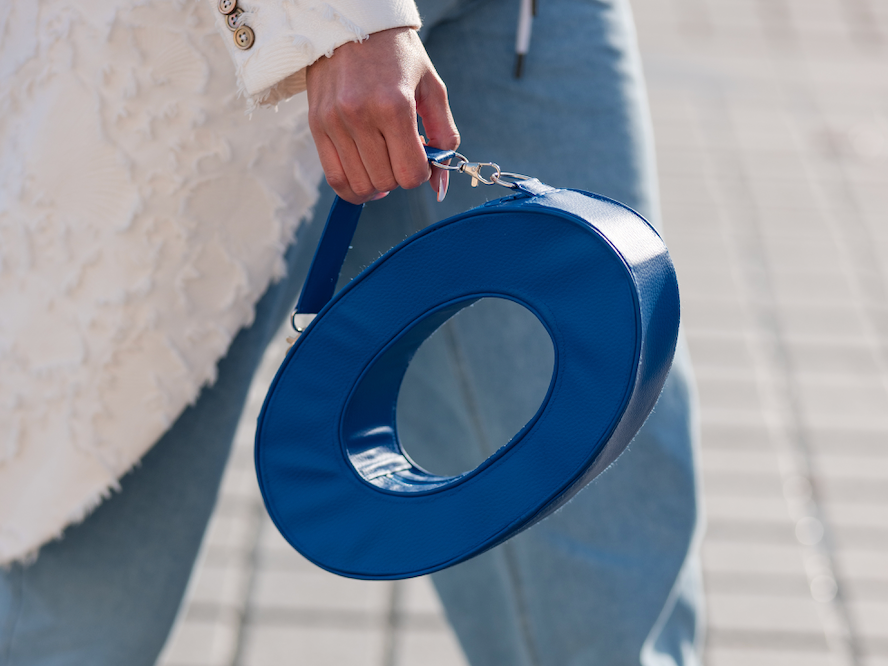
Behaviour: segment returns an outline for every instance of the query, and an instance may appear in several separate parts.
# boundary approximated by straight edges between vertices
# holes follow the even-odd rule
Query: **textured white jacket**
[[[304,95],[274,109],[257,108],[250,119],[238,92],[252,105],[276,103],[304,89],[304,67],[342,44],[390,27],[420,26],[413,0],[237,0],[245,11],[238,20],[252,30],[256,40],[248,50],[238,49],[215,0],[8,0],[0,17],[0,536],[0,564],[25,558],[94,508],[214,378],[216,365],[239,329],[251,322],[256,301],[282,270],[282,256],[300,220],[313,205],[321,172],[308,130]]]

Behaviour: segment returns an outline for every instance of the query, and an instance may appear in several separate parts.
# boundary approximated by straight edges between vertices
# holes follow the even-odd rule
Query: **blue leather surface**
[[[259,419],[256,440],[256,464],[261,490],[272,519],[289,543],[319,566],[342,575],[361,578],[401,578],[423,574],[463,561],[505,540],[550,513],[604,469],[624,450],[654,406],[672,361],[679,323],[678,287],[667,249],[653,228],[634,212],[611,200],[582,192],[552,189],[537,182],[515,194],[435,224],[409,238],[375,262],[328,302],[290,350],[270,389]],[[415,466],[404,454],[397,439],[395,410],[399,387],[410,358],[428,336],[458,310],[487,295],[512,299],[532,311],[551,334],[556,359],[548,393],[536,415],[510,442],[476,469],[456,477],[436,477]]]
[[[425,146],[425,152],[430,162],[435,162],[442,163],[455,156],[455,151],[436,148],[429,146]]]

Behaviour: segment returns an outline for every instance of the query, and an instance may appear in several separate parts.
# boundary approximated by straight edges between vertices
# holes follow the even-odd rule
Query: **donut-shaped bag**
[[[532,179],[513,183],[513,194],[429,226],[392,248],[333,297],[334,286],[362,207],[336,200],[296,312],[318,312],[292,346],[271,385],[258,421],[254,462],[268,513],[286,540],[309,560],[336,574],[363,579],[399,579],[429,573],[465,560],[499,544],[554,511],[614,461],[631,441],[653,408],[671,366],[679,325],[679,289],[668,251],[656,231],[639,214],[612,200],[585,192],[551,188]],[[410,360],[424,340],[458,311],[484,296],[510,299],[530,310],[548,331],[554,348],[554,367],[548,392],[534,417],[504,446],[474,470],[450,478],[430,474],[411,461],[399,443],[395,413],[400,385]],[[429,151],[434,162],[454,155]]]

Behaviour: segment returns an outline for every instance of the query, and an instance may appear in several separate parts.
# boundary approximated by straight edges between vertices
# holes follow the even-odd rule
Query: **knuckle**
[[[429,179],[429,171],[426,165],[422,163],[421,168],[414,167],[405,170],[398,176],[398,182],[404,189],[412,189],[420,186]]]
[[[356,185],[352,188],[355,194],[362,199],[366,199],[375,194],[376,190],[371,183],[367,182]]]
[[[349,184],[347,179],[343,173],[337,171],[326,174],[326,180],[331,188],[338,193],[349,189]]]
[[[437,145],[443,149],[450,150],[455,150],[459,147],[461,140],[459,132],[454,129],[454,131],[441,137],[441,138],[437,140]]]
[[[351,191],[342,193],[337,192],[338,196],[348,202],[354,204],[360,204],[365,203],[365,199],[357,196],[353,193]]]
[[[392,191],[398,187],[398,183],[394,176],[387,176],[385,177],[379,178],[373,182],[375,191],[381,192]]]
[[[329,107],[321,110],[319,119],[323,126],[334,132],[338,130],[342,127],[342,120],[343,116],[339,109],[335,107]]]
[[[358,120],[365,115],[365,106],[360,100],[350,96],[341,98],[338,105],[338,114],[344,119],[351,122]]]
[[[375,102],[376,111],[388,117],[395,116],[409,112],[411,107],[411,101],[399,91],[395,90],[379,97]]]

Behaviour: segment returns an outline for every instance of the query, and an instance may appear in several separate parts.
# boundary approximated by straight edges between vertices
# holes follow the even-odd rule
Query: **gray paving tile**
[[[724,472],[710,472],[704,476],[704,490],[707,500],[716,497],[723,497],[738,500],[744,500],[753,498],[770,499],[778,499],[783,498],[783,484],[782,479],[772,468],[752,473]]]
[[[702,375],[697,378],[701,404],[704,411],[709,409],[740,410],[745,410],[758,411],[762,406],[757,384],[754,380],[735,379],[723,377],[714,377],[706,375]]]
[[[865,581],[871,580],[876,581],[888,581],[888,553],[882,550],[839,548],[835,555],[835,561],[838,569],[844,579],[859,579]]]
[[[400,636],[398,641],[395,666],[469,666],[466,658],[458,642],[451,632],[411,631]]]
[[[237,464],[229,464],[223,477],[219,492],[222,498],[237,500],[250,504],[254,502],[258,492],[258,485],[251,454],[248,459]]]
[[[826,304],[833,304],[840,305],[855,302],[856,293],[841,270],[796,272],[774,270],[771,274],[772,284],[778,304],[789,304],[796,305],[808,303],[821,305]]]
[[[749,320],[744,306],[735,294],[724,294],[705,297],[696,296],[682,292],[682,320],[687,329],[702,332],[718,332],[733,333],[742,332],[749,329]]]
[[[692,299],[725,299],[737,298],[736,285],[732,276],[719,273],[707,273],[703,275],[708,279],[685,279],[692,271],[683,271],[680,285],[682,297]]]
[[[423,576],[400,582],[401,590],[401,599],[400,612],[407,614],[420,614],[444,617],[444,610],[430,577]]]
[[[876,549],[882,550],[885,554],[886,559],[888,559],[888,529],[880,527],[853,525],[847,525],[839,523],[831,523],[830,528],[833,545],[838,548],[853,548]]]
[[[767,429],[767,420],[764,414],[759,410],[752,411],[735,409],[731,410],[725,410],[712,409],[701,412],[700,416],[702,428],[706,428],[712,426],[717,426],[723,428],[734,428],[741,427],[748,428],[752,430]]]
[[[770,522],[757,519],[745,519],[709,517],[707,524],[706,539],[708,543],[717,544],[785,546],[794,546],[798,544],[795,532],[795,523],[775,521]]]
[[[842,575],[842,593],[845,599],[849,601],[863,601],[884,602],[888,597],[888,579],[884,580],[878,580],[862,578],[854,578]]]
[[[818,454],[834,454],[846,456],[879,457],[888,455],[888,428],[869,428],[863,427],[859,424],[851,424],[844,428],[830,428],[826,427],[807,429],[806,434],[807,445]]]
[[[384,636],[382,630],[357,629],[346,630],[326,627],[288,627],[248,626],[244,638],[244,644],[240,662],[245,666],[380,666],[383,658]]]
[[[766,525],[774,525],[790,527],[792,522],[787,512],[785,499],[781,497],[763,498],[746,498],[742,500],[732,497],[708,496],[706,503],[706,510],[711,532],[711,522],[716,521],[753,521]]]
[[[853,377],[863,376],[878,381],[877,352],[872,345],[864,341],[854,342],[837,341],[823,342],[813,340],[787,338],[787,345],[790,361],[799,375],[826,375],[825,380],[847,380]]]
[[[768,430],[765,426],[748,423],[719,423],[711,421],[703,421],[701,437],[706,451],[711,452],[722,450],[754,451],[771,453],[772,451]]]
[[[838,479],[826,477],[818,479],[818,486],[819,492],[824,501],[836,501],[870,503],[888,503],[888,486],[883,479]]]
[[[316,568],[312,571],[295,571],[259,570],[255,572],[254,585],[251,595],[251,606],[266,609],[296,609],[351,610],[380,615],[387,613],[391,582],[383,582],[354,580],[337,576]]]
[[[762,595],[731,595],[711,593],[707,597],[709,619],[713,632],[729,629],[764,632],[809,633],[819,635],[822,630],[821,621],[814,601],[808,597],[792,598]]]
[[[714,573],[763,574],[795,576],[805,575],[801,552],[797,545],[780,546],[757,544],[717,543],[706,541],[702,550],[704,571]]]
[[[190,603],[195,604],[209,604],[232,608],[240,608],[248,592],[249,573],[245,568],[242,561],[233,560],[224,564],[203,563],[196,570],[191,582]]]
[[[251,545],[256,530],[255,519],[252,515],[234,514],[225,514],[215,513],[210,520],[204,540],[205,547],[215,548],[231,548],[238,549]]]
[[[722,333],[706,332],[700,332],[689,333],[689,344],[696,373],[716,368],[751,371],[753,364],[748,339],[741,332],[727,331]]]
[[[726,450],[712,449],[707,446],[704,450],[702,456],[702,464],[704,472],[709,473],[719,472],[724,473],[745,473],[766,474],[770,471],[775,481],[780,483],[780,475],[777,467],[778,461],[776,454],[771,450]]]
[[[802,651],[796,652],[784,650],[765,650],[757,649],[738,650],[734,648],[713,648],[707,651],[705,662],[708,666],[748,666],[752,664],[759,666],[832,666],[834,662],[831,656],[826,652],[815,653]]]
[[[708,594],[736,595],[741,594],[750,595],[785,596],[797,598],[806,598],[810,594],[808,581],[804,575],[766,574],[758,572],[745,574],[734,572],[715,572],[710,570],[706,572],[705,581],[705,587]]]
[[[858,416],[867,417],[883,415],[888,416],[888,392],[880,377],[865,378],[858,375],[840,381],[838,377],[824,378],[797,377],[797,386],[802,408],[809,414],[818,418],[826,418],[833,415],[849,418]]]
[[[822,503],[827,518],[831,524],[869,528],[888,529],[888,503],[878,503],[827,501]],[[886,568],[888,568],[888,555],[886,555]],[[865,461],[861,461],[861,466],[866,465]]]
[[[885,480],[888,476],[888,457],[878,456],[846,456],[839,454],[819,454],[814,460],[815,470],[818,477],[828,479],[854,479]]]
[[[861,634],[867,637],[882,638],[888,638],[888,599],[879,601],[860,601],[852,600],[848,604],[853,620]]]
[[[237,645],[239,618],[232,616],[225,621],[198,621],[187,619],[177,625],[166,649],[158,661],[158,666],[228,666],[233,661]]]

